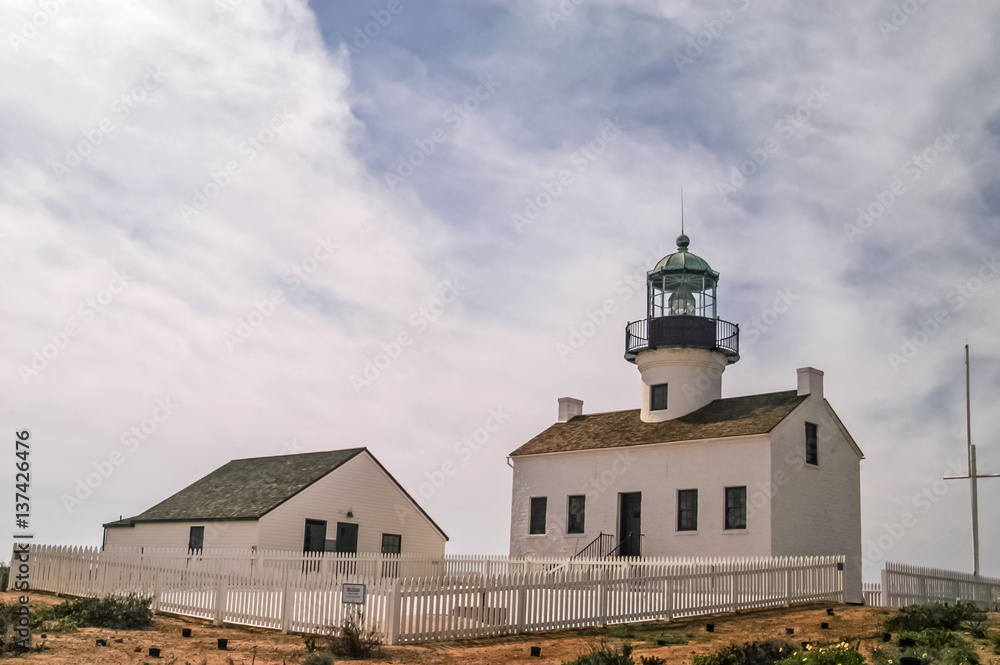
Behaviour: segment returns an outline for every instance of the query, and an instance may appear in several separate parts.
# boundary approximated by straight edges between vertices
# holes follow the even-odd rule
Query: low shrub
[[[33,611],[32,624],[34,628],[38,629],[48,622],[55,622],[55,629],[71,630],[78,626],[83,627],[94,627],[124,630],[145,628],[152,624],[151,598],[134,594],[119,596],[110,596],[102,598],[83,598],[67,600],[57,605],[39,607]]]
[[[688,643],[689,639],[682,635],[667,633],[655,639],[663,642],[666,646],[679,645],[683,645]]]
[[[856,646],[852,646],[845,641],[832,646],[815,646],[809,645],[804,649],[798,649],[777,662],[780,665],[864,665],[866,661]]]
[[[907,656],[920,658],[923,662],[938,665],[976,665],[980,662],[975,644],[961,634],[948,630],[933,628],[918,632],[907,631],[899,634],[899,640],[912,639],[915,645],[901,648],[896,644],[873,649],[872,659],[875,665],[897,665],[900,657]]]
[[[635,665],[631,657],[633,649],[627,642],[621,642],[617,647],[604,640],[591,646],[591,651],[570,661],[565,661],[562,665]]]
[[[640,659],[641,665],[666,665],[667,661],[661,657],[657,656],[641,656]]]
[[[312,651],[307,654],[301,662],[301,665],[334,665],[334,658],[332,654],[326,651]]]
[[[364,659],[372,658],[379,655],[383,642],[381,633],[376,626],[366,626],[363,611],[358,608],[349,610],[341,625],[333,631],[330,640],[329,652],[336,656]]]
[[[934,603],[919,605],[911,605],[903,608],[894,616],[889,617],[884,623],[885,629],[892,632],[903,631],[919,632],[928,629],[936,629],[953,630],[968,629],[976,625],[985,625],[986,613],[973,603],[963,602],[958,602],[953,605],[938,603]]]
[[[770,665],[786,657],[796,649],[790,644],[783,641],[771,640],[773,641],[750,642],[739,645],[732,644],[722,648],[712,654],[693,657],[693,665]]]
[[[19,605],[15,603],[9,604],[4,602],[0,602],[0,653],[9,653],[17,650],[16,643],[18,637],[15,631],[18,618],[16,611]]]
[[[989,638],[989,640],[992,645],[993,649],[993,653],[1000,655],[1000,634],[996,634]]]

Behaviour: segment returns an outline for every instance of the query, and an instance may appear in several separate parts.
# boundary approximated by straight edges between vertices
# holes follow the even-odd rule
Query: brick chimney
[[[563,423],[578,415],[582,415],[583,411],[583,401],[578,399],[567,397],[558,398],[558,422]]]

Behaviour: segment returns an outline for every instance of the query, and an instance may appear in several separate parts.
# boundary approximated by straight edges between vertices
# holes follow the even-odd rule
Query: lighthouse
[[[625,359],[639,367],[642,383],[641,421],[659,422],[681,417],[721,398],[721,379],[725,368],[739,360],[739,325],[720,319],[717,312],[717,287],[720,275],[703,259],[689,251],[690,238],[682,233],[677,239],[677,251],[662,258],[647,274],[647,317],[626,325]]]

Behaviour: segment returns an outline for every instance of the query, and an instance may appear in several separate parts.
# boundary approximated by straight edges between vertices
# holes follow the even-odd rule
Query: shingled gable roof
[[[246,520],[258,519],[361,453],[366,453],[388,477],[447,540],[447,536],[365,447],[341,450],[233,460],[137,516],[108,523],[104,527],[125,527],[144,522]]]
[[[715,400],[702,408],[679,418],[655,423],[641,421],[639,409],[577,416],[566,422],[553,425],[511,453],[511,457],[560,452],[616,448],[648,444],[698,440],[768,433],[809,396],[788,391]]]

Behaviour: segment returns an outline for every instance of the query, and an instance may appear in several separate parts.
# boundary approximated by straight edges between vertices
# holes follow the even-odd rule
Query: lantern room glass
[[[648,276],[648,318],[683,315],[696,316],[714,319],[717,318],[716,305],[716,280],[709,276],[680,272],[652,274]]]

